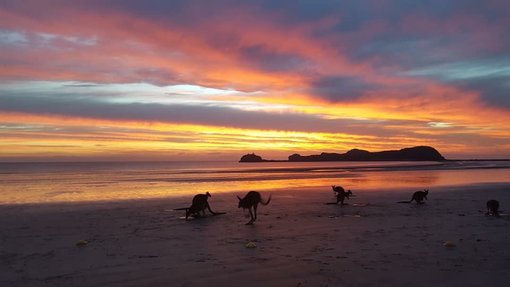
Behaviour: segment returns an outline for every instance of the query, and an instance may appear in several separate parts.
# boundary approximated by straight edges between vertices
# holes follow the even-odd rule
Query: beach
[[[343,287],[447,287],[510,286],[510,35],[510,1],[314,1],[228,0],[206,1],[104,1],[0,0],[0,287]]]
[[[213,193],[209,201],[213,210],[227,214],[190,220],[183,220],[184,212],[172,209],[189,206],[192,196],[186,195],[165,198],[34,204],[6,204],[0,208],[0,285],[5,286],[460,286],[505,285],[510,279],[510,256],[509,183],[484,183],[433,187],[425,204],[398,204],[399,200],[409,200],[414,189],[385,187],[368,189],[357,188],[346,206],[324,204],[335,200],[330,186],[277,189],[260,191],[264,199],[272,195],[269,206],[259,206],[258,220],[251,226],[245,225],[247,212],[237,208],[237,195],[243,196],[242,192]],[[501,205],[501,218],[485,216],[485,202],[490,199],[498,199]],[[444,246],[445,241],[452,241],[453,247]]]

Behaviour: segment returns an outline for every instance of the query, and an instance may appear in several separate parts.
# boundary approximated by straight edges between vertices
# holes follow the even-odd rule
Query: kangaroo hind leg
[[[250,225],[253,224],[254,220],[255,222],[254,217],[252,212],[252,208],[250,208],[252,207],[248,208],[250,216],[250,220],[247,224],[246,222],[246,225]]]

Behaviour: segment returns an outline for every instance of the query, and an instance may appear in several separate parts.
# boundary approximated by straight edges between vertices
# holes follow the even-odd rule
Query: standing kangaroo
[[[250,225],[254,223],[256,221],[257,217],[257,208],[259,203],[263,204],[264,205],[268,205],[271,200],[271,195],[269,195],[269,197],[267,201],[266,202],[262,201],[262,199],[260,193],[256,191],[249,191],[244,198],[239,198],[241,197],[237,196],[239,200],[238,208],[248,209],[250,214],[250,221],[245,225]],[[252,211],[252,207],[253,209],[253,214]]]
[[[496,200],[488,200],[486,204],[487,208],[487,212],[486,215],[492,215],[497,217],[501,216],[499,214],[499,202]]]
[[[414,200],[418,204],[422,204],[424,203],[423,200],[428,200],[427,197],[429,190],[427,189],[422,190],[424,191],[418,191],[414,192],[413,196],[412,196],[411,200],[407,201],[400,201],[397,203],[410,203]]]
[[[176,210],[186,210],[186,214],[185,218],[188,219],[189,215],[197,218],[203,216],[205,216],[205,209],[207,208],[211,214],[215,215],[224,214],[223,212],[216,212],[212,211],[208,202],[208,198],[211,197],[210,193],[206,191],[206,194],[198,194],[193,197],[191,206],[188,208],[183,208],[173,209]]]
[[[351,197],[352,193],[349,189],[347,192],[346,192],[343,187],[333,185],[332,188],[335,193],[336,193],[336,197],[337,201],[334,203],[333,202],[327,203],[326,204],[337,204],[340,202],[342,207],[344,205],[344,201],[346,197],[348,200],[350,195]]]

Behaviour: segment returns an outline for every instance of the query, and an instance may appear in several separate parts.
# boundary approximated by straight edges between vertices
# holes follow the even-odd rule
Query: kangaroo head
[[[426,195],[427,195],[429,191],[428,189],[424,189],[425,196]]]
[[[191,214],[191,210],[188,208],[186,208],[186,213],[185,218],[188,219],[188,218]]]
[[[238,206],[238,208],[240,208],[242,207],[242,200],[238,195],[237,197],[239,201]]]

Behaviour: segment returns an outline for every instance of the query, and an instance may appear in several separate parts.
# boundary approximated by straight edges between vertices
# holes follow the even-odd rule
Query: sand
[[[97,203],[0,206],[0,286],[458,286],[507,285],[510,280],[510,219],[505,213],[510,212],[510,184],[478,185],[432,188],[427,203],[422,205],[395,203],[409,198],[413,190],[353,190],[356,196],[347,201],[349,206],[324,205],[335,198],[329,187],[272,191],[272,203],[259,207],[259,219],[253,226],[246,226],[245,212],[238,208],[234,194],[213,194],[209,201],[213,209],[228,214],[187,221],[181,218],[184,212],[171,209],[190,205],[191,196],[164,199]],[[485,216],[485,202],[492,198],[500,200],[503,216],[499,218]],[[456,247],[444,247],[445,240],[451,240]],[[245,248],[248,242],[254,243],[256,248]]]

